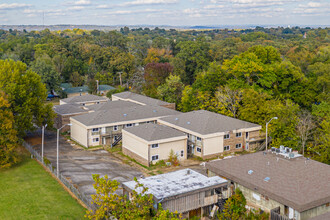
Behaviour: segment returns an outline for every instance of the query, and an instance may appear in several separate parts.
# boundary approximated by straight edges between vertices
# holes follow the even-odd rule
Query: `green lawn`
[[[84,219],[85,210],[76,200],[72,198],[52,176],[44,170],[42,166],[32,159],[26,158],[23,162],[10,169],[0,171],[0,219],[79,219]]]

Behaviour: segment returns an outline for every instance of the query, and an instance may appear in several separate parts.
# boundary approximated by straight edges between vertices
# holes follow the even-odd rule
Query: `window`
[[[85,106],[85,103],[84,103],[81,105]]]
[[[97,104],[101,103],[99,102],[95,103]]]
[[[139,126],[139,123],[135,123],[135,126]]]
[[[201,141],[201,138],[200,137],[196,137],[197,141]]]
[[[246,132],[246,138],[249,138],[249,132]]]
[[[236,137],[241,137],[242,135],[242,133],[240,132],[238,133],[236,133]]]
[[[132,127],[134,125],[132,124],[126,124],[126,127]]]
[[[184,151],[182,149],[181,153],[181,157],[184,157]]]
[[[99,130],[99,128],[93,128],[92,131],[94,132],[98,132]]]
[[[118,130],[118,126],[116,124],[114,127],[113,125],[113,130],[116,131]]]
[[[202,148],[198,147],[197,146],[196,151],[201,153],[201,149]]]
[[[236,149],[237,149],[242,147],[242,144],[240,143],[238,144],[236,144]]]
[[[118,139],[118,135],[115,135],[114,138],[115,141],[119,140]]]
[[[152,144],[152,146],[150,147],[154,148],[158,148],[160,146],[157,144]]]
[[[224,151],[226,151],[230,150],[230,146],[224,146]]]
[[[224,137],[224,139],[229,139],[230,138],[230,134],[225,134]]]
[[[93,138],[93,143],[98,142],[99,142],[99,138]]]
[[[159,155],[153,155],[152,157],[152,161],[157,161],[159,159]]]

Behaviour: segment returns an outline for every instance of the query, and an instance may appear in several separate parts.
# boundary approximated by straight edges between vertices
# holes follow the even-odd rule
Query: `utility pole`
[[[99,92],[99,80],[96,80],[97,86],[97,95]]]
[[[122,72],[118,72],[119,74],[120,82],[120,86],[122,86]]]

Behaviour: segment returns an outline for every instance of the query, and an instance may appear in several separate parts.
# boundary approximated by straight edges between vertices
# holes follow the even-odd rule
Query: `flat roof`
[[[83,124],[87,126],[94,126],[92,125],[99,126],[97,125],[116,123],[130,121],[145,119],[152,118],[157,118],[162,116],[173,115],[178,114],[178,112],[174,110],[163,107],[157,106],[140,105],[140,106],[129,107],[117,108],[94,112],[82,115],[71,117],[74,119]]]
[[[191,169],[183,169],[180,170],[164,174],[157,175],[144,178],[138,179],[139,183],[143,184],[144,186],[148,188],[147,194],[151,194],[159,200],[174,196],[188,193],[192,193],[195,191],[212,187],[216,188],[227,183],[227,180],[224,179],[217,176],[211,177],[207,177]],[[142,187],[135,189],[136,183],[135,181],[129,181],[122,184],[132,190],[135,190],[139,193],[141,193]]]
[[[108,100],[108,98],[100,96],[88,94],[87,95],[75,96],[68,98],[67,98],[60,100],[68,104],[71,103],[71,104],[74,103],[88,102],[99,101],[104,101]]]
[[[224,132],[241,129],[248,128],[257,128],[261,129],[261,126],[256,124],[219,114],[204,110],[195,111],[179,114],[179,115],[163,117],[160,120],[186,129],[200,134],[205,135],[220,132]]]
[[[213,161],[206,163],[206,168],[218,175],[224,177],[265,196],[290,207],[300,212],[325,204],[330,202],[330,166],[313,160],[308,160],[304,157],[300,157],[288,159],[268,151],[267,154],[260,152],[244,155],[228,159]]]
[[[138,102],[142,103],[146,105],[159,105],[159,106],[171,104],[172,103],[170,103],[160,100],[149,97],[135,93],[127,91],[123,92],[114,94],[111,95],[122,99],[130,99],[135,101]]]
[[[186,134],[182,132],[172,128],[165,126],[151,123],[147,123],[138,126],[130,127],[124,129],[124,130],[141,138],[147,141],[153,141],[166,139],[171,138],[179,137],[186,138],[187,136]]]

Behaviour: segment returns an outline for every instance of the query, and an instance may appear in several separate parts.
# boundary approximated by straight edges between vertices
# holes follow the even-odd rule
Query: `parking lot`
[[[121,182],[129,181],[134,179],[134,177],[139,177],[143,174],[135,168],[123,163],[118,159],[112,156],[111,154],[104,150],[100,150],[88,151],[76,145],[72,145],[63,138],[60,138],[59,163],[59,172],[63,175],[75,185],[83,193],[88,196],[95,193],[95,189],[93,187],[93,183],[92,174],[108,175],[109,178]],[[56,167],[56,133],[48,131],[45,135],[44,156]],[[34,135],[26,140],[35,147],[37,151],[41,152],[41,136]],[[121,193],[120,189],[117,193]]]

